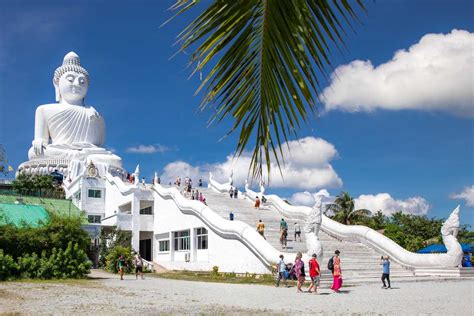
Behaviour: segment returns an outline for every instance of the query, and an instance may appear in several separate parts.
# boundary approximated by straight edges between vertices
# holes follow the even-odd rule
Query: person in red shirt
[[[317,295],[317,287],[319,286],[320,282],[320,268],[318,263],[316,259],[317,255],[312,253],[312,257],[309,261],[309,272],[311,279],[311,284],[307,291],[308,292],[313,292]]]

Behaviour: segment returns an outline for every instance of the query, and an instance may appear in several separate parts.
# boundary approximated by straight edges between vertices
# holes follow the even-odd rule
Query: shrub
[[[133,259],[131,247],[116,246],[113,248],[109,249],[109,252],[106,258],[106,270],[116,273],[118,272],[117,267],[117,262],[120,256],[123,255],[125,256],[126,264],[127,264],[126,271],[128,274],[132,271],[134,267],[133,263]]]
[[[0,249],[0,280],[2,281],[11,279],[17,277],[18,267],[12,256],[5,254],[4,253],[2,249]]]
[[[214,275],[218,275],[219,267],[217,266],[213,266],[212,270],[212,274]]]
[[[20,278],[38,278],[41,265],[41,263],[40,259],[35,252],[31,254],[26,254],[23,256],[18,258],[18,269],[20,272]]]
[[[77,243],[73,245],[70,241],[65,251],[61,249],[57,250],[54,248],[51,256],[47,259],[46,268],[52,268],[51,272],[53,278],[81,278],[90,272],[92,264],[87,257],[86,253],[81,249]],[[41,259],[42,263],[43,263],[43,258]]]
[[[19,257],[34,253],[39,255],[45,250],[47,256],[51,255],[53,248],[62,249],[66,249],[70,241],[78,245],[79,249],[86,251],[90,244],[90,238],[87,232],[82,229],[81,217],[73,217],[69,218],[52,215],[50,221],[46,226],[40,227],[18,227],[11,225],[5,225],[0,227],[0,249],[3,249],[5,253],[11,255],[15,260]]]
[[[66,250],[53,248],[51,255],[48,257],[44,250],[39,258],[36,253],[26,254],[18,258],[17,263],[10,255],[4,255],[2,250],[0,250],[0,280],[4,280],[18,278],[31,278],[48,279],[55,278],[59,279],[70,278],[83,278],[90,272],[91,264],[85,252],[81,249],[77,243],[73,245],[70,241]]]

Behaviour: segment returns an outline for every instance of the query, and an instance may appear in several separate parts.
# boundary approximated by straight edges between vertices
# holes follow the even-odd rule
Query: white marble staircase
[[[232,210],[234,214],[234,219],[242,221],[254,227],[260,218],[265,224],[265,234],[268,242],[277,249],[282,249],[279,240],[279,222],[282,217],[289,223],[288,249],[285,251],[295,253],[298,251],[305,252],[307,251],[303,233],[302,236],[303,242],[296,242],[293,240],[294,234],[293,226],[296,221],[303,227],[303,223],[299,220],[283,217],[279,212],[272,208],[264,205],[260,210],[256,210],[253,206],[253,202],[240,195],[239,199],[230,198],[229,194],[221,193],[217,193],[210,189],[204,188],[196,188],[206,196],[206,201],[209,207],[224,218],[229,220],[229,214]],[[362,244],[357,242],[347,242],[338,240],[321,231],[319,237],[323,246],[324,254],[323,262],[320,262],[323,273],[322,278],[323,283],[328,283],[331,279],[330,273],[327,269],[327,261],[337,248],[341,253],[341,262],[344,278],[348,283],[369,282],[379,282],[381,274],[380,257],[382,255]],[[401,278],[409,278],[413,277],[413,272],[404,268],[398,264],[392,261],[391,268],[391,278],[395,280]],[[284,258],[288,263],[295,258]]]

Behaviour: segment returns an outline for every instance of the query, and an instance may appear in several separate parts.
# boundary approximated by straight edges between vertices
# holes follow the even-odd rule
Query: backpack
[[[333,257],[331,257],[328,262],[328,265],[327,266],[329,270],[333,271],[334,268]]]

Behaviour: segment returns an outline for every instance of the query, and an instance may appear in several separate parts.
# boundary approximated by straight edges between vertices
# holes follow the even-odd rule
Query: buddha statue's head
[[[74,105],[84,105],[84,99],[87,93],[89,84],[89,73],[81,66],[79,56],[73,52],[69,52],[64,58],[62,65],[55,70],[53,79],[53,83],[55,87],[56,101],[61,103],[65,101],[66,103]]]

